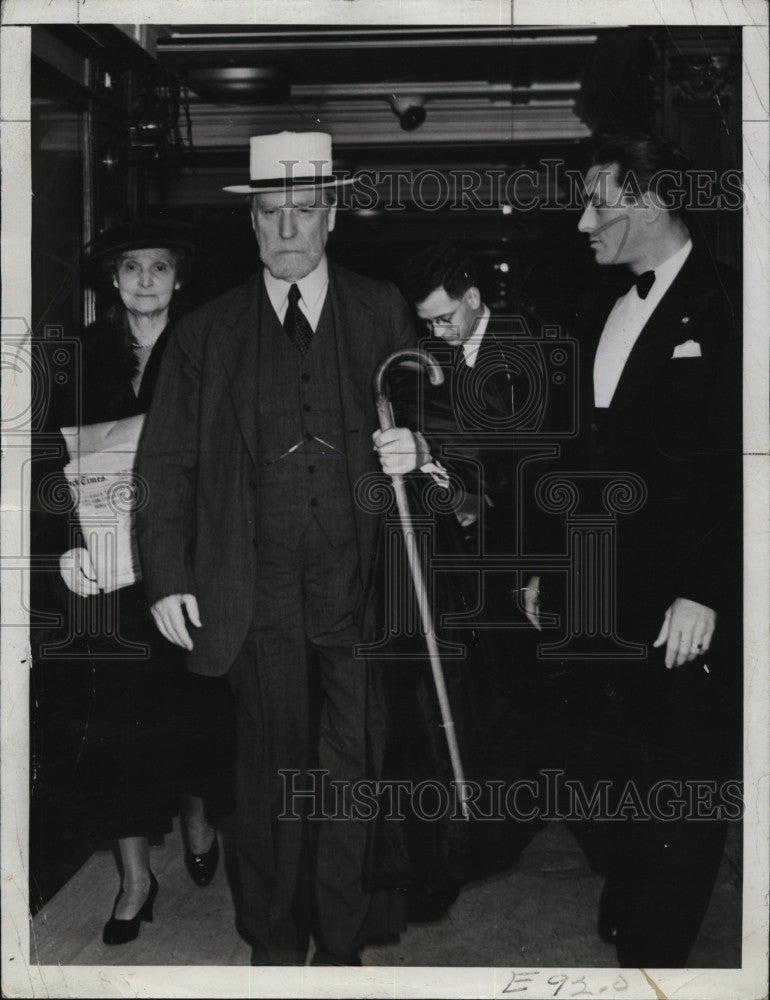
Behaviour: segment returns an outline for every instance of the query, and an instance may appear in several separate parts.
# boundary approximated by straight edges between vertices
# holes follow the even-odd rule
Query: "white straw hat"
[[[227,186],[222,190],[240,194],[250,194],[312,188],[329,188],[341,183],[349,183],[353,178],[337,178],[332,171],[332,140],[330,134],[322,132],[284,132],[250,137],[250,184]]]

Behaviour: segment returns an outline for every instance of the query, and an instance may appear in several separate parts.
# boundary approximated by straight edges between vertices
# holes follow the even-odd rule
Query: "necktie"
[[[313,336],[313,330],[308,320],[299,307],[300,292],[296,284],[291,284],[288,296],[288,306],[283,323],[283,327],[288,337],[304,356],[311,344]]]
[[[637,277],[635,282],[638,295],[642,299],[646,299],[647,296],[655,280],[655,273],[652,269],[641,274]]]

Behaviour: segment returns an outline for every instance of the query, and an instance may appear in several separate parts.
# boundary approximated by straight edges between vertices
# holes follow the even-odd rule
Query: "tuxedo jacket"
[[[633,346],[608,409],[593,409],[593,370],[597,344],[616,296],[597,297],[578,318],[577,330],[581,348],[581,425],[577,448],[570,453],[573,467],[603,474],[607,472],[631,473],[643,482],[643,497],[617,516],[617,569],[622,618],[640,633],[624,638],[650,642],[656,637],[666,609],[675,597],[689,598],[721,612],[736,612],[740,599],[741,481],[741,325],[737,276],[694,248]]]
[[[214,675],[228,671],[250,628],[254,607],[258,481],[259,477],[257,392],[260,325],[258,302],[262,273],[185,317],[173,330],[164,357],[138,453],[137,472],[145,481],[147,502],[137,517],[138,542],[149,603],[171,594],[191,593],[197,598],[203,627],[194,631],[189,667],[196,673]],[[329,294],[333,308],[348,472],[352,492],[361,476],[380,469],[370,436],[377,426],[371,380],[378,365],[390,352],[414,345],[414,332],[408,308],[395,287],[360,276],[329,261]],[[366,510],[366,503],[354,502],[361,578],[360,618],[365,609],[364,592],[375,542],[376,515]]]

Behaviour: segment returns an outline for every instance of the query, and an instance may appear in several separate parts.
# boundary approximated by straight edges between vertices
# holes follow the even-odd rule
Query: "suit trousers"
[[[304,964],[311,929],[318,947],[339,955],[355,949],[371,898],[361,888],[367,828],[361,820],[319,818],[330,803],[297,793],[319,785],[319,774],[308,774],[308,767],[326,771],[329,779],[352,783],[364,777],[366,764],[366,663],[353,657],[353,648],[361,639],[353,616],[360,594],[356,538],[332,547],[315,521],[311,521],[296,550],[285,548],[271,539],[257,539],[257,597],[251,629],[229,674],[236,701],[237,731],[236,797],[238,857],[242,895],[240,918],[245,936],[277,963]]]
[[[707,908],[722,856],[727,827],[725,804],[721,794],[722,782],[740,779],[736,758],[740,748],[740,729],[719,683],[719,661],[714,657],[708,674],[700,661],[670,671],[649,662],[618,667],[578,664],[571,674],[555,680],[543,703],[549,705],[547,728],[550,737],[540,759],[561,770],[561,812],[593,868],[605,876],[604,919],[616,927],[618,956],[621,966],[684,967]],[[567,785],[577,781],[587,801],[603,780],[609,783],[609,816],[586,817]]]

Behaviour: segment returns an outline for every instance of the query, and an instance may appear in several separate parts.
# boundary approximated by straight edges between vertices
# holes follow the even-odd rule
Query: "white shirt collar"
[[[490,316],[489,308],[484,305],[481,313],[479,317],[476,321],[474,329],[470,337],[461,345],[465,358],[466,365],[471,368],[474,367],[484,334],[486,330]]]
[[[609,407],[627,361],[635,344],[646,324],[675,279],[692,249],[692,241],[688,239],[684,245],[654,270],[655,280],[646,298],[640,297],[635,286],[617,300],[604,326],[596,352],[593,373],[595,406],[602,408]]]
[[[288,305],[288,295],[292,284],[297,284],[301,297],[299,303],[300,307],[307,317],[313,329],[316,329],[328,287],[328,262],[325,253],[315,269],[295,283],[274,277],[267,268],[263,269],[264,282],[271,303],[281,323],[283,323]]]

